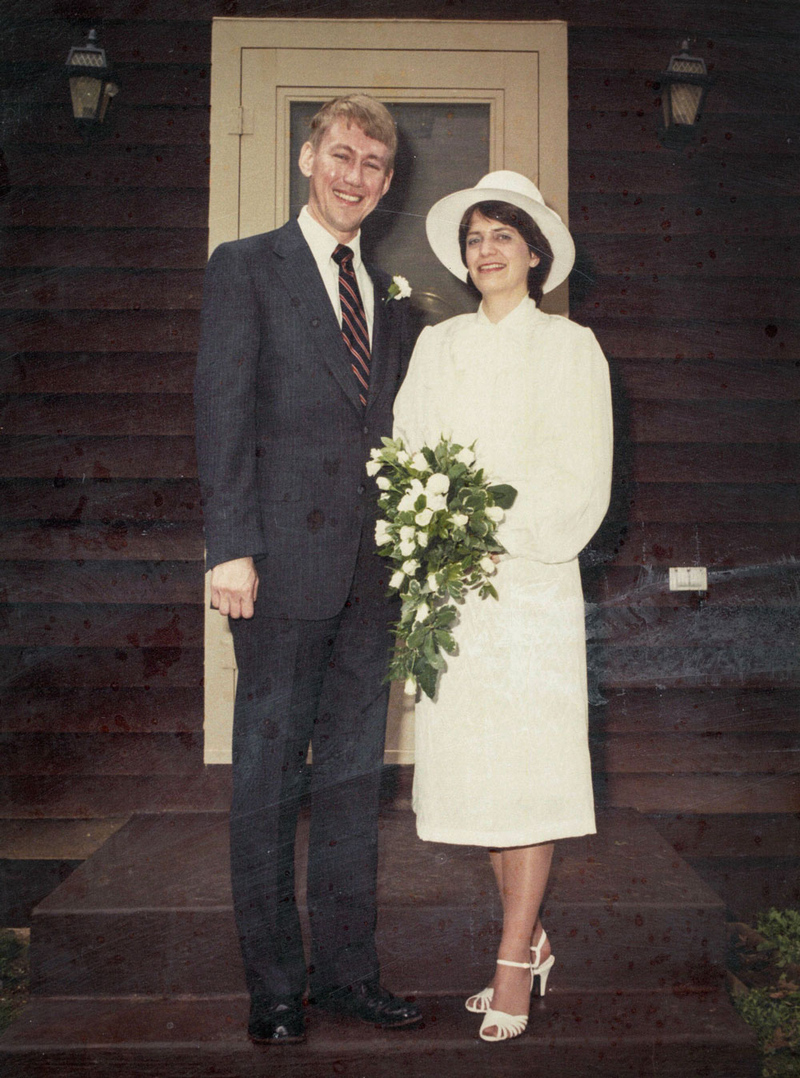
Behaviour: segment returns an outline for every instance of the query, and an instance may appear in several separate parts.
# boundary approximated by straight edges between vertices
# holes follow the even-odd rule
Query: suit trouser
[[[318,621],[268,618],[269,595],[260,594],[253,619],[231,621],[239,676],[235,707],[233,745],[233,797],[231,813],[231,863],[234,906],[249,993],[272,1000],[300,996],[306,988],[306,968],[295,896],[294,845],[309,740],[312,744],[311,813],[308,871],[308,906],[312,930],[311,989],[321,991],[378,976],[375,946],[378,806],[388,695],[386,675],[390,643],[388,624],[394,609],[376,589],[374,546],[363,542],[348,602],[334,618]]]

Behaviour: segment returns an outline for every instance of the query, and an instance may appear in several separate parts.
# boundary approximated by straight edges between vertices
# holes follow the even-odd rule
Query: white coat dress
[[[481,309],[423,330],[395,404],[395,432],[412,452],[445,436],[473,450],[491,480],[513,485],[519,494],[497,533],[506,550],[493,578],[500,600],[469,594],[455,627],[458,655],[448,658],[434,702],[423,695],[416,705],[414,803],[419,837],[432,841],[498,847],[526,845],[595,832],[589,752],[584,607],[577,556],[596,531],[608,508],[612,460],[612,426],[608,366],[592,331],[564,318],[543,313],[527,297],[504,320],[493,325]]]

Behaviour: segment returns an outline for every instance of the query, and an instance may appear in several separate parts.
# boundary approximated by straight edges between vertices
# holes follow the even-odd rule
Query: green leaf
[[[420,665],[419,669],[415,670],[418,682],[420,686],[427,696],[432,699],[435,694],[438,675],[438,671],[427,665]]]
[[[492,497],[496,505],[504,509],[507,509],[514,505],[517,495],[517,490],[512,486],[505,484],[488,486],[488,492]]]

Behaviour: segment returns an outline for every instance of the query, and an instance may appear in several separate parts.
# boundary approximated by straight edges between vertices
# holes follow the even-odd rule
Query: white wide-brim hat
[[[470,206],[486,201],[497,201],[509,203],[525,211],[534,221],[550,244],[554,255],[552,266],[543,287],[543,292],[550,292],[568,277],[575,261],[575,247],[571,235],[558,214],[546,206],[539,190],[529,179],[514,171],[502,170],[486,174],[474,187],[456,192],[441,199],[429,211],[426,222],[427,237],[435,254],[448,270],[463,281],[467,280],[468,272],[462,260],[458,237],[458,228],[463,215]]]

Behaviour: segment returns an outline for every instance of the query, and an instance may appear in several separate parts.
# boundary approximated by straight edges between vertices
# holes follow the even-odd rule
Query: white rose
[[[486,517],[491,521],[495,523],[500,523],[504,518],[504,510],[498,506],[491,506],[486,508],[485,513]]]
[[[382,454],[383,450],[375,447],[370,450],[370,458],[374,460],[380,458]]]
[[[409,576],[415,575],[419,568],[419,562],[415,559],[409,559],[403,563],[402,568],[403,573]]]
[[[429,466],[427,460],[422,452],[417,452],[411,459],[411,466],[417,471],[424,472],[429,470]]]
[[[429,537],[426,531],[419,531],[416,535],[416,541],[419,546],[423,548],[427,548],[429,541]]]
[[[387,491],[391,488],[391,483],[388,477],[382,476],[378,476],[376,479],[376,483],[379,489]]]
[[[405,575],[401,570],[396,570],[392,575],[389,582],[389,586],[392,588],[399,589],[403,582]]]
[[[437,577],[435,573],[430,573],[427,577],[427,582],[429,589],[433,592],[437,592],[439,587],[437,580]]]
[[[406,450],[400,450],[397,454],[397,459],[398,463],[405,465],[409,462],[411,458],[409,454]]]
[[[412,292],[411,287],[407,279],[401,275],[395,275],[393,278],[393,283],[397,288],[397,298],[399,299],[411,297]]]
[[[423,602],[417,609],[415,615],[415,622],[422,622],[430,615],[430,609],[428,604]]]
[[[491,557],[487,555],[480,559],[480,566],[486,575],[491,575],[496,572],[496,566]]]
[[[377,460],[371,460],[366,463],[366,471],[369,476],[376,476],[382,467],[382,463]]]
[[[433,513],[430,508],[426,508],[415,515],[415,523],[421,527],[426,527],[432,519]]]
[[[417,687],[416,680],[412,675],[411,677],[407,678],[404,684],[404,692],[409,695],[415,695]]]
[[[415,529],[413,525],[403,525],[400,529],[400,541],[407,542],[415,538]]]
[[[468,467],[472,465],[475,460],[475,454],[470,448],[463,448],[457,455],[455,459],[460,463],[461,463]]]
[[[447,493],[450,487],[450,481],[448,477],[441,473],[435,473],[427,480],[425,488],[427,494],[442,495]]]
[[[416,544],[412,539],[411,541],[400,542],[399,549],[402,556],[408,558],[416,551]]]
[[[375,541],[378,546],[385,545],[393,540],[389,531],[390,526],[388,521],[384,519],[380,519],[376,522],[375,531]]]
[[[461,513],[453,513],[452,518],[453,524],[457,527],[464,528],[468,522],[468,515]]]
[[[447,500],[445,494],[427,494],[426,499],[427,507],[433,512],[448,508],[447,507]]]

